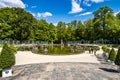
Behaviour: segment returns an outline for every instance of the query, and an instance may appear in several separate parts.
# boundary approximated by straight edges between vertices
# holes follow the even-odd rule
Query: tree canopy
[[[53,23],[48,23],[47,21],[43,20],[39,20],[35,19],[31,13],[27,12],[23,9],[19,8],[0,8],[0,40],[18,40],[22,41],[27,40],[32,40],[47,41],[52,42],[50,41],[56,42],[60,42],[61,40],[66,41],[84,40],[86,40],[93,41],[102,39],[104,40],[108,40],[112,43],[116,42],[115,41],[115,40],[120,43],[120,11],[115,17],[112,9],[106,6],[105,7],[101,7],[97,10],[93,12],[94,17],[83,22],[75,20],[72,21],[68,23],[62,22],[63,21],[58,22],[57,26],[53,25]]]

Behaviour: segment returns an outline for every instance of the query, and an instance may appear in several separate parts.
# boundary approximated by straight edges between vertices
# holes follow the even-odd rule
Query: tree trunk
[[[63,48],[64,44],[63,45],[63,40],[61,38],[61,50]]]
[[[51,42],[52,50],[53,48],[53,39]]]

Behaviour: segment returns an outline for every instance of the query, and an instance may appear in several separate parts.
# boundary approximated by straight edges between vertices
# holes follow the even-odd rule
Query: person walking
[[[96,57],[96,49],[94,49],[94,54]]]
[[[93,48],[91,48],[91,52],[93,53]]]

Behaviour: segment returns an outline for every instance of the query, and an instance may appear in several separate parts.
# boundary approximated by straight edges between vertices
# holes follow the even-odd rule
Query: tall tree
[[[107,38],[106,37],[104,34],[106,34],[106,28],[107,24],[106,20],[109,15],[110,18],[112,13],[113,15],[113,10],[110,8],[106,6],[105,7],[101,7],[97,10],[94,12],[93,11],[94,17],[95,28],[96,27],[100,27],[97,29],[100,29],[101,27],[102,35],[103,35],[105,36],[102,36],[103,39]]]
[[[76,37],[79,41],[80,40],[85,38],[84,34],[85,30],[85,26],[83,25],[81,21],[78,21],[77,28],[75,32],[76,32]]]
[[[66,34],[67,32],[66,36],[66,40],[69,41],[74,41],[75,39],[75,29],[73,28],[72,27],[70,23],[67,24],[67,29],[66,27],[67,31]]]
[[[88,19],[88,20],[84,22],[85,30],[85,39],[90,40],[96,39],[96,37],[94,29],[93,19]],[[97,36],[98,36],[98,35],[97,34]]]
[[[35,36],[36,41],[37,40],[48,41],[49,37],[48,34],[49,36],[49,27],[48,29],[49,24],[44,20],[37,20],[36,26],[35,29],[36,27],[35,31],[36,29]]]
[[[34,19],[34,17],[32,16],[33,15],[27,12],[23,9],[19,8],[1,8],[0,11],[0,23],[5,23],[7,25],[11,26],[11,31],[12,29],[13,33],[10,37],[13,39],[22,40],[26,40],[30,39],[32,32],[33,28],[32,27],[34,26],[32,26]]]
[[[49,36],[48,34],[49,38],[49,41],[52,42],[56,41],[57,39],[57,30],[55,26],[51,23],[49,25]]]
[[[58,42],[61,42],[62,44],[62,41],[66,41],[66,24],[63,22],[58,22],[57,26],[57,30]]]
[[[120,11],[116,16],[120,21]]]

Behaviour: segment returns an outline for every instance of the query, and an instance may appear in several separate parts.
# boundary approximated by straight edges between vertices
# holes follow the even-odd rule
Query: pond
[[[64,47],[58,46],[53,46],[55,47],[47,46],[49,47],[45,47],[43,50],[42,48],[38,49],[38,53],[41,54],[54,55],[65,55],[76,54],[83,53],[85,51],[82,49],[76,49],[75,47],[71,47],[65,46]]]
[[[81,45],[77,46],[79,45],[64,46],[60,47],[62,46],[52,46],[54,47],[50,46],[44,46],[39,45],[35,46],[22,46],[18,48],[18,51],[32,51],[34,53],[48,55],[68,55],[79,54],[84,53],[84,52],[89,50],[91,48],[98,50],[99,50],[99,47],[97,46],[82,46],[84,45],[80,46]]]

